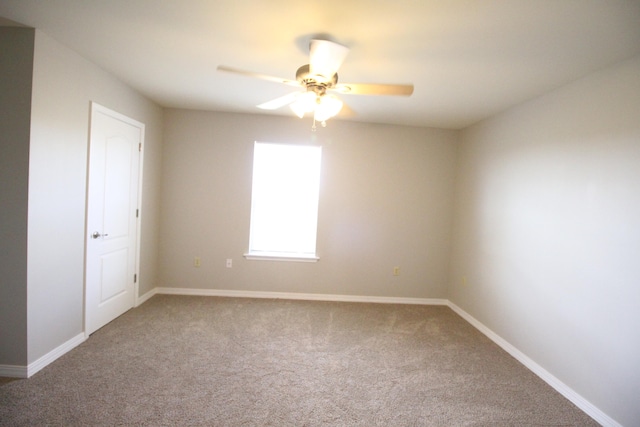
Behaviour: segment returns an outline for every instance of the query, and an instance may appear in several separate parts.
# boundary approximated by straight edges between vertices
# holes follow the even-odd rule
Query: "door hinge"
[[[137,283],[137,274],[134,274],[134,283]]]
[[[142,148],[142,143],[139,143],[139,152],[141,152]]]
[[[139,216],[139,209],[136,209],[136,218],[140,217]]]

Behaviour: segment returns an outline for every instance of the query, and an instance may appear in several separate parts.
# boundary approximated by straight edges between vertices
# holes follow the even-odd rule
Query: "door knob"
[[[107,234],[100,234],[100,233],[96,231],[90,236],[94,239],[96,239],[102,236],[102,237],[106,237],[109,235]]]

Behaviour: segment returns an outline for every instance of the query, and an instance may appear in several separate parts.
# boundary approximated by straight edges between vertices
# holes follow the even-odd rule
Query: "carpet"
[[[221,426],[597,426],[598,424],[447,307],[432,306],[156,295],[143,305],[128,312],[93,334],[88,340],[29,379],[0,384],[0,426],[60,425]]]

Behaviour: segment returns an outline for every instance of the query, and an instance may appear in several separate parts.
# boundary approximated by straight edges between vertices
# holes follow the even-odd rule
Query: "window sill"
[[[243,256],[248,260],[275,261],[305,262],[317,262],[319,259],[319,257],[312,255],[290,254],[266,253],[247,253]]]

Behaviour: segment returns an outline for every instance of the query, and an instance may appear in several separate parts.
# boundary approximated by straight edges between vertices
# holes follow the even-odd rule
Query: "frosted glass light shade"
[[[316,99],[317,97],[315,93],[311,91],[306,91],[308,92],[301,93],[297,98],[290,106],[292,110],[297,116],[301,118],[307,113],[313,112],[316,107],[317,103]]]
[[[334,116],[338,114],[342,108],[343,104],[341,100],[336,97],[332,95],[325,95],[320,98],[320,102],[317,104],[314,117],[316,121],[323,122]]]

